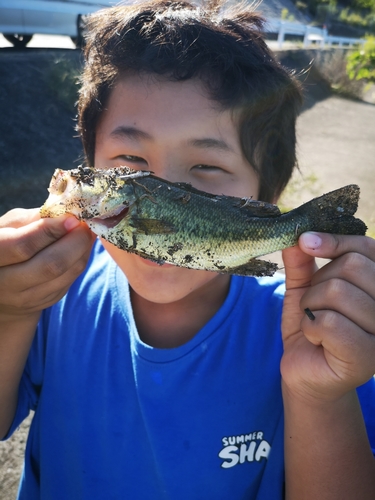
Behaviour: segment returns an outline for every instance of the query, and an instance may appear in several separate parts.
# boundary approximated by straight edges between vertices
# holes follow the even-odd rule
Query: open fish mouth
[[[129,211],[129,206],[125,206],[121,205],[123,206],[117,207],[103,215],[94,217],[89,219],[84,219],[89,223],[99,224],[109,229],[117,226],[127,215]]]

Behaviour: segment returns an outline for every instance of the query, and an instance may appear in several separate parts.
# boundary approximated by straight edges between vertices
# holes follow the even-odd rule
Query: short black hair
[[[199,7],[186,1],[156,0],[150,2],[104,9],[90,16],[87,26],[85,53],[86,61],[78,106],[78,124],[88,163],[94,165],[96,130],[101,113],[118,78],[130,72],[161,75],[166,78],[177,81],[199,78],[207,89],[209,97],[220,104],[224,109],[232,109],[237,119],[241,147],[245,157],[259,175],[260,185],[259,200],[272,201],[282,192],[290,177],[296,162],[296,144],[295,123],[302,101],[299,83],[273,56],[263,38],[262,29],[264,20],[250,8],[243,5],[224,11],[220,2],[213,1]]]

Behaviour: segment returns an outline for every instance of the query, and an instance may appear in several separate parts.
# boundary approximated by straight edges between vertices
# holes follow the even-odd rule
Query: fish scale
[[[104,170],[85,167],[79,167],[71,171],[56,170],[52,178],[49,189],[50,195],[41,209],[41,217],[54,217],[68,212],[86,222],[93,232],[122,249],[163,264],[168,263],[187,268],[233,274],[262,276],[271,275],[277,270],[277,264],[256,258],[295,245],[303,231],[313,231],[360,235],[365,234],[367,228],[363,222],[353,216],[357,209],[359,197],[359,186],[350,185],[314,199],[287,213],[281,214],[277,206],[259,201],[222,195],[214,195],[200,191],[187,184],[170,182],[152,175],[150,172],[136,171],[126,167]]]

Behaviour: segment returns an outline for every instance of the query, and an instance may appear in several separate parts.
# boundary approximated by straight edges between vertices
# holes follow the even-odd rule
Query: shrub
[[[329,84],[331,88],[336,94],[353,99],[362,99],[364,83],[360,81],[352,80],[349,77],[346,70],[347,60],[347,51],[344,49],[334,49],[330,50],[317,52],[315,56],[315,65],[322,76]]]
[[[366,42],[361,49],[349,54],[347,58],[347,63],[346,70],[348,75],[351,80],[363,80],[370,84],[371,83],[375,83],[375,36],[368,36]]]

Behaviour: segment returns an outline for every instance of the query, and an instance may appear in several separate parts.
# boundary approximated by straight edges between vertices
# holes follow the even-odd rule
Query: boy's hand
[[[289,248],[283,252],[286,276],[286,292],[283,313],[282,326],[284,346],[284,354],[281,365],[282,376],[287,387],[298,397],[323,401],[335,400],[351,390],[366,382],[375,372],[375,241],[368,237],[354,236],[341,236],[319,233],[305,233],[300,238],[298,247]],[[331,258],[333,260],[317,271],[314,257]],[[306,307],[313,312],[315,319],[311,319],[303,312]]]
[[[83,271],[89,256],[93,238],[92,234],[85,224],[81,223],[72,216],[66,216],[50,219],[40,219],[38,209],[27,210],[21,209],[15,209],[0,217],[0,319],[6,320],[36,313],[58,301],[65,293],[76,277]]]

